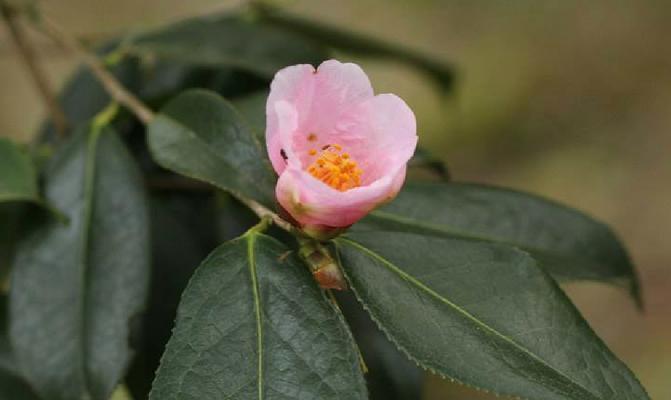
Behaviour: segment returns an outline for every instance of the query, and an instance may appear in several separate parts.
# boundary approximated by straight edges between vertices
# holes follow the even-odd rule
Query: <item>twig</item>
[[[296,233],[296,228],[291,224],[269,209],[254,200],[231,194],[235,197],[249,208],[256,214],[261,218],[267,217],[270,218],[273,223],[280,228],[290,233]]]
[[[103,86],[108,93],[114,100],[134,113],[138,119],[146,125],[150,123],[154,117],[153,111],[149,108],[125,88],[120,83],[105,67],[98,57],[90,53],[76,40],[47,18],[42,16],[40,26],[45,33],[64,48],[76,54],[90,69]]]
[[[47,79],[46,75],[20,25],[16,19],[17,13],[8,5],[0,1],[0,10],[20,57],[28,70],[47,108],[57,132],[62,137],[66,135],[68,125],[66,116],[61,108]]]
[[[86,50],[73,38],[63,31],[55,24],[42,16],[42,24],[40,25],[45,33],[65,48],[78,55],[82,61],[90,68],[92,72],[101,83],[112,98],[121,105],[133,112],[140,121],[146,125],[152,121],[155,115],[153,111],[134,95],[124,88],[117,78],[105,69],[104,65],[100,59]],[[288,232],[296,232],[296,228],[291,224],[269,209],[254,200],[246,198],[235,193],[230,193],[249,208],[260,218],[269,218],[275,225]]]

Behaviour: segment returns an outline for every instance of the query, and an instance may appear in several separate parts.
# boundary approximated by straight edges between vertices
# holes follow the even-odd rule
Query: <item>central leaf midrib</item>
[[[263,400],[263,326],[261,308],[261,302],[257,276],[256,261],[254,250],[254,246],[256,238],[256,232],[250,232],[245,236],[247,243],[247,252],[248,264],[250,272],[252,286],[252,290],[254,302],[256,326],[257,332],[257,391],[259,400]]]
[[[392,272],[398,275],[404,280],[412,284],[429,295],[444,303],[466,318],[470,320],[495,336],[511,345],[529,356],[543,367],[560,376],[583,391],[593,399],[598,400],[602,400],[581,384],[554,367],[532,352],[505,335],[499,332],[464,309],[434,291],[430,288],[411,276],[382,256],[368,248],[350,239],[340,237],[337,241],[342,241],[348,243],[378,261]],[[565,395],[563,392],[559,394]]]
[[[370,214],[375,218],[385,220],[389,220],[396,223],[408,226],[416,227],[424,230],[462,239],[486,242],[496,243],[516,248],[541,255],[555,256],[563,258],[567,257],[564,254],[513,241],[504,240],[500,238],[493,236],[478,235],[466,233],[462,231],[449,229],[443,224],[435,224],[420,222],[416,219],[409,217],[404,217],[388,212],[377,210]],[[578,259],[583,259],[593,263],[594,260],[587,258],[583,258],[572,256]]]
[[[81,267],[80,276],[82,285],[80,311],[80,329],[82,341],[81,348],[81,371],[85,393],[90,396],[90,392],[88,370],[88,331],[87,326],[88,304],[88,285],[90,261],[90,248],[91,222],[93,215],[95,187],[96,163],[98,147],[98,139],[101,133],[101,129],[97,129],[91,128],[86,135],[85,161],[84,172],[84,202],[82,212],[83,213],[81,225],[81,246],[80,253]]]

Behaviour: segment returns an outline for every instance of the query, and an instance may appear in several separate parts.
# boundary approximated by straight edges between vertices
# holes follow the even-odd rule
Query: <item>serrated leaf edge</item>
[[[505,396],[523,400],[528,398],[522,397],[514,394],[491,391],[478,386],[455,378],[438,371],[433,368],[423,364],[420,360],[411,355],[409,351],[394,338],[393,336],[374,315],[369,307],[352,284],[351,279],[344,268],[342,268],[344,274],[355,296],[364,309],[379,328],[385,335],[407,358],[415,363],[421,368],[443,378],[480,391],[497,395],[498,396]],[[446,300],[448,304],[463,312],[480,325],[500,336],[524,351],[535,359],[539,361],[590,394],[596,400],[602,399],[572,379],[545,362],[519,344],[506,337],[501,335],[495,330],[480,321],[461,308]],[[391,265],[394,271],[399,269],[389,262],[389,261],[357,243],[349,239],[341,237],[334,240],[337,249],[339,241],[345,241],[350,243],[355,247],[362,251],[380,259],[385,264]],[[432,296],[442,297],[438,295],[432,290],[405,273],[399,270],[401,277],[415,283],[421,289],[428,292]],[[529,256],[529,254],[521,250],[514,248],[518,252]],[[593,336],[603,345],[603,341],[596,335]],[[338,262],[342,265],[338,250],[337,255]],[[632,374],[633,378],[640,384],[636,376]],[[555,280],[550,280],[553,284]]]

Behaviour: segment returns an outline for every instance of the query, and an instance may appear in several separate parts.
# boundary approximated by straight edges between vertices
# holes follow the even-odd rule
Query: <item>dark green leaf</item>
[[[10,297],[10,335],[15,355],[28,380],[41,396],[50,400],[93,399],[107,400],[114,387],[121,379],[132,355],[129,345],[130,323],[143,309],[146,295],[149,267],[148,215],[139,171],[115,133],[109,129],[81,129],[57,153],[46,170],[46,198],[67,215],[68,223],[52,221],[25,238],[18,246],[12,277]]]
[[[555,282],[523,251],[497,244],[408,233],[379,231],[375,232],[355,232],[336,240],[343,267],[353,290],[378,324],[403,352],[429,370],[464,383],[502,394],[519,396],[536,400],[620,400],[649,399],[644,390],[626,366],[616,358],[593,332]]]
[[[217,232],[217,217],[214,194],[209,192],[183,192],[172,190],[151,195],[151,231],[152,269],[148,307],[143,319],[143,329],[138,353],[126,379],[127,386],[132,393],[134,399],[146,399],[154,379],[154,374],[159,365],[160,358],[172,333],[178,304],[183,291],[197,266],[219,243]]]
[[[359,347],[368,370],[365,376],[368,388],[370,400],[399,400],[422,399],[422,388],[424,373],[416,364],[399,351],[378,327],[361,306],[350,290],[335,293],[340,306],[353,333],[355,340]]]
[[[263,6],[258,6],[262,21],[272,26],[276,26],[305,36],[331,47],[359,55],[395,59],[409,64],[423,71],[445,90],[450,91],[453,85],[454,77],[452,67],[442,62],[409,49],[362,35],[347,31],[334,26],[330,26],[322,22],[316,23],[310,20],[306,19]]]
[[[233,99],[232,102],[235,107],[249,124],[259,141],[263,143],[265,142],[266,119],[266,103],[269,93],[268,89],[251,93],[247,95]]]
[[[555,277],[561,280],[588,279],[628,285],[636,299],[640,299],[634,268],[625,250],[617,238],[607,226],[578,211],[540,197],[510,190],[473,184],[453,183],[409,183],[394,202],[376,212],[355,227],[361,230],[381,229],[403,231],[417,231],[445,237],[474,239],[489,242],[499,243],[522,249],[530,254]]]
[[[169,103],[152,122],[148,129],[148,141],[151,152],[156,162],[166,168],[186,176],[210,183],[222,189],[259,201],[267,207],[273,207],[275,175],[271,168],[265,151],[247,125],[229,103],[214,93],[202,90],[191,90],[180,95]]]
[[[328,57],[324,50],[309,39],[277,28],[256,24],[237,16],[215,16],[189,20],[137,37],[128,47],[129,52],[143,56],[150,55],[157,58],[213,67],[235,67],[253,72],[270,79],[281,67],[301,63],[317,64]]]
[[[0,283],[4,283],[13,255],[16,242],[28,229],[33,223],[36,216],[41,217],[41,212],[36,205],[48,208],[39,196],[36,169],[29,154],[17,144],[6,139],[0,137]]]
[[[37,175],[29,155],[22,151],[18,145],[4,138],[0,138],[0,202],[17,201],[37,201],[39,197],[37,183]]]
[[[39,398],[32,390],[30,386],[26,383],[24,379],[14,371],[10,371],[0,368],[0,398],[4,399],[19,400],[38,400]]]
[[[0,295],[0,399],[23,400],[37,400],[38,398],[30,387],[21,376],[14,359],[8,337],[7,316],[7,299],[5,295]]]
[[[218,233],[220,243],[226,241],[236,238],[258,223],[258,217],[248,208],[231,196],[225,193],[219,192],[217,195],[217,211],[216,222]]]
[[[366,399],[366,391],[355,348],[347,326],[317,287],[306,269],[287,248],[275,240],[252,230],[242,237],[218,247],[200,266],[186,289],[179,307],[176,328],[161,362],[150,398],[164,400],[207,399]]]
[[[87,67],[80,67],[68,81],[59,95],[59,102],[71,127],[77,127],[89,120],[112,100],[103,87]],[[138,63],[133,60],[125,60],[117,65],[109,68],[110,72],[127,88],[133,92],[137,90],[139,78],[139,72]],[[38,136],[41,141],[53,142],[58,137],[51,122],[47,120]],[[112,43],[102,47],[98,53],[101,54],[115,47],[117,43]]]
[[[440,159],[436,157],[426,150],[422,148],[417,148],[413,156],[408,164],[409,170],[409,174],[413,172],[413,170],[420,170],[428,172],[432,174],[436,177],[446,181],[450,180],[450,175],[446,164]]]

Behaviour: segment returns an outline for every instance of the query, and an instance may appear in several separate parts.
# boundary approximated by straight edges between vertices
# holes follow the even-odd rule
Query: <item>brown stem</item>
[[[244,204],[260,217],[260,218],[269,217],[275,225],[284,230],[290,233],[296,233],[296,228],[291,224],[269,209],[254,200],[246,198],[233,194],[238,200]]]
[[[43,16],[41,18],[42,23],[40,26],[45,33],[64,48],[74,53],[80,58],[83,63],[87,65],[109,94],[114,100],[134,113],[137,118],[146,125],[150,123],[154,117],[154,112],[131,93],[108,71],[100,60],[94,55],[90,53],[76,40],[65,32],[59,27]]]
[[[61,137],[65,136],[67,129],[67,119],[56,98],[44,71],[35,54],[21,26],[17,21],[17,12],[4,2],[0,2],[0,10],[3,18],[22,61],[29,72],[50,114],[56,130]]]
[[[96,56],[91,54],[85,49],[73,38],[63,31],[55,24],[43,17],[41,27],[45,33],[65,48],[78,55],[83,62],[90,68],[92,72],[101,83],[110,96],[117,102],[127,108],[136,115],[137,118],[146,125],[152,121],[155,115],[152,110],[120,84],[116,77],[106,70],[103,64]],[[249,208],[261,218],[270,218],[275,225],[289,232],[295,232],[296,228],[278,215],[256,201],[231,193],[235,197]]]

